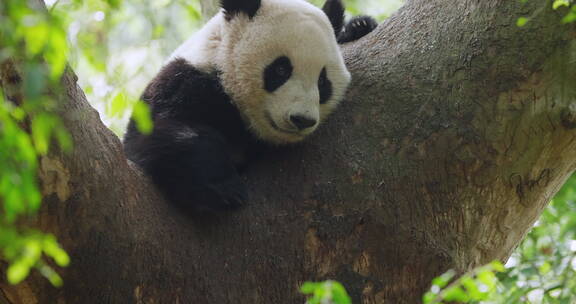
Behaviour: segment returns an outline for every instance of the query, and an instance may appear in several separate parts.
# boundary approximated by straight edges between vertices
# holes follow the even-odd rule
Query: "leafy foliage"
[[[43,9],[33,1],[5,0],[0,2],[0,66],[19,67],[7,76],[15,79],[2,79],[5,87],[0,87],[0,240],[0,252],[2,259],[8,261],[7,278],[10,283],[18,283],[28,275],[31,269],[36,269],[56,286],[62,285],[62,279],[49,265],[43,256],[51,257],[57,266],[66,266],[70,259],[52,235],[39,232],[20,224],[21,220],[34,216],[41,204],[42,195],[37,178],[40,157],[46,156],[55,141],[63,152],[72,150],[72,139],[57,115],[57,100],[53,97],[58,95],[60,80],[66,69],[67,63],[71,58],[81,58],[96,68],[104,68],[107,58],[102,50],[98,31],[87,30],[79,34],[76,17],[79,11],[89,11],[95,19],[104,19],[104,11],[109,12],[120,9],[124,3],[119,0],[96,0],[92,1],[72,0],[46,0],[50,10]],[[150,132],[152,128],[149,111],[145,104],[137,102],[137,98],[128,101],[124,95],[117,94],[118,98],[112,99],[111,112],[115,115],[121,115],[129,105],[136,104],[135,119],[139,128],[144,132]],[[73,48],[85,51],[72,54],[69,39]]]
[[[497,291],[496,287],[498,280],[494,272],[504,272],[504,267],[499,261],[495,261],[487,265],[478,268],[462,276],[456,280],[450,283],[455,276],[455,272],[451,270],[434,279],[430,291],[423,296],[423,304],[432,304],[454,302],[464,302],[469,303],[486,300],[494,297]]]
[[[103,122],[117,134],[121,135],[128,120],[133,113],[138,126],[150,129],[151,125],[145,114],[144,104],[138,102],[144,87],[161,67],[165,58],[192,33],[203,24],[200,4],[198,0],[187,1],[181,0],[153,0],[144,2],[132,0],[126,0],[121,2],[117,2],[115,7],[99,1],[84,1],[79,5],[67,2],[55,3],[51,10],[61,12],[66,12],[71,20],[68,36],[73,53],[69,61],[79,75],[79,82],[92,106],[100,112]]]
[[[563,23],[567,23],[576,22],[576,5],[573,4],[576,3],[572,0],[554,0],[552,5],[554,10],[561,8],[561,7],[565,7],[569,8],[569,10],[567,14],[563,17],[562,21]]]
[[[567,8],[567,12],[561,20],[562,23],[570,23],[576,21],[576,5],[574,5],[574,0],[551,0],[551,5],[554,10],[558,10],[563,8]],[[544,1],[544,5],[540,9],[535,11],[531,16],[525,17],[527,16],[519,17],[517,20],[517,26],[521,27],[527,24],[531,18],[540,13],[544,9],[548,7],[550,1]],[[519,0],[523,3],[525,3],[530,0]]]
[[[301,292],[306,295],[310,296],[306,303],[309,304],[351,304],[351,300],[345,289],[339,282],[329,280],[322,282],[305,282],[301,288]]]
[[[7,272],[7,278],[10,283],[17,283],[24,279],[33,267],[57,286],[62,284],[62,280],[43,258],[44,255],[53,259],[58,266],[67,266],[70,257],[60,247],[54,236],[30,229],[16,224],[19,219],[32,216],[40,206],[42,196],[37,180],[38,158],[47,154],[54,138],[63,151],[70,151],[72,144],[71,139],[55,112],[56,102],[47,90],[48,87],[57,88],[61,77],[65,71],[68,51],[68,44],[66,40],[66,21],[64,16],[34,9],[30,7],[27,1],[13,0],[0,1],[0,65],[9,66],[13,59],[23,62],[19,75],[12,71],[3,82],[20,82],[23,88],[8,88],[0,88],[0,165],[0,234],[0,255],[10,263]],[[11,95],[10,101],[4,98]]]
[[[502,298],[514,302],[559,303],[576,303],[576,297],[576,174],[570,178],[543,213],[538,222],[514,253],[508,262],[506,272],[499,275],[500,281],[499,292]]]

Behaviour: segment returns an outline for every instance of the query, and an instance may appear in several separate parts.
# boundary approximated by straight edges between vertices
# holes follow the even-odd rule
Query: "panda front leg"
[[[157,121],[152,134],[143,136],[138,144],[141,148],[131,149],[137,151],[136,157],[132,157],[150,176],[168,200],[174,203],[180,208],[193,213],[204,212],[212,212],[237,208],[244,204],[247,199],[247,188],[241,180],[229,154],[226,140],[215,129],[205,126],[191,127],[182,123]]]
[[[349,21],[347,22],[342,31],[337,37],[337,41],[341,44],[354,41],[359,39],[366,35],[375,29],[378,25],[375,19],[369,16],[358,16],[354,17]]]

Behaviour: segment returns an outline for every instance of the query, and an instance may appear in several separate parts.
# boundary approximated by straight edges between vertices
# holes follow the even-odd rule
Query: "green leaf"
[[[45,53],[45,57],[46,61],[50,64],[50,75],[51,79],[56,80],[60,78],[64,71],[66,67],[68,54],[68,45],[66,39],[66,33],[63,29],[59,28],[52,28],[50,34],[49,46]]]
[[[113,117],[120,117],[125,111],[128,106],[128,101],[126,95],[122,92],[118,92],[113,98],[108,109],[109,115]]]
[[[456,274],[457,273],[453,270],[448,270],[448,271],[441,275],[437,277],[432,280],[432,284],[437,286],[441,288],[445,287]]]
[[[139,101],[134,105],[132,117],[136,123],[136,125],[139,131],[144,134],[150,134],[153,129],[153,124],[150,111],[149,106],[143,102]]]
[[[24,71],[24,78],[25,80],[23,84],[24,94],[29,106],[37,105],[37,101],[41,99],[44,92],[43,92],[47,82],[46,71],[45,66],[41,64],[33,62],[29,62],[25,64]]]
[[[22,176],[21,192],[25,194],[25,200],[29,208],[29,212],[35,212],[39,209],[41,202],[42,197],[38,189],[37,180],[35,174],[27,174]]]
[[[471,277],[467,276],[463,276],[460,280],[461,280],[461,285],[465,287],[470,297],[474,300],[480,300],[483,298],[483,294],[479,289],[478,285],[479,285],[477,281],[473,280]]]
[[[314,282],[306,282],[301,286],[300,291],[301,293],[306,294],[313,294],[319,284]]]
[[[538,268],[540,273],[540,274],[544,275],[548,273],[551,270],[552,266],[546,261]]]
[[[113,8],[118,8],[122,2],[122,0],[106,0],[107,3]]]
[[[152,39],[157,39],[161,37],[165,34],[165,27],[161,25],[158,25],[154,27],[152,37],[154,38]]]
[[[43,251],[49,256],[53,258],[58,265],[64,267],[69,265],[70,259],[68,255],[59,245],[56,240],[54,236],[49,235],[44,238],[43,247]]]
[[[7,189],[4,194],[4,203],[6,220],[10,223],[14,222],[17,215],[25,211],[25,206],[22,197],[22,193],[16,189]],[[12,184],[18,186],[17,181],[14,177],[20,177],[16,175],[12,175],[13,179]]]
[[[11,114],[14,119],[18,121],[22,121],[26,116],[26,112],[21,108],[20,107],[16,107],[12,109]],[[3,93],[1,92],[0,92],[1,95]],[[1,103],[3,101],[1,100],[0,100]]]
[[[32,132],[32,136],[36,150],[38,154],[43,155],[47,154],[49,146],[50,139],[50,135],[54,125],[54,123],[50,116],[42,113],[36,116],[32,119],[32,126],[31,128]]]
[[[9,283],[12,284],[17,284],[24,280],[28,275],[30,270],[30,266],[24,262],[23,261],[20,261],[13,263],[8,267],[7,274],[7,278]]]
[[[495,271],[498,272],[503,272],[505,271],[505,267],[500,261],[496,260],[490,263],[491,268]]]
[[[30,137],[30,136],[20,130],[12,135],[16,141],[15,145],[18,151],[20,158],[25,162],[35,167],[36,159],[36,153]]]
[[[351,299],[343,286],[338,282],[334,281],[330,281],[332,289],[332,300],[333,300],[335,304],[351,304]]]
[[[426,292],[423,297],[423,302],[424,304],[428,304],[435,303],[433,302],[436,297],[436,294],[432,292],[428,291],[430,292]]]
[[[348,294],[342,284],[336,281],[329,280],[322,282],[306,282],[302,285],[300,289],[301,293],[308,295],[314,295],[306,302],[309,304],[325,303],[342,304],[351,304],[351,300]]]
[[[41,264],[38,268],[41,274],[49,280],[53,286],[58,287],[62,286],[63,284],[62,278],[61,278],[59,274],[55,272],[52,268],[47,265]]]
[[[470,300],[469,296],[467,294],[461,287],[457,286],[454,286],[449,288],[445,291],[443,299],[449,301],[458,301],[465,302]]]
[[[518,27],[522,27],[526,25],[525,24],[530,20],[528,18],[524,17],[519,17],[517,20],[516,24]]]
[[[497,281],[495,274],[491,271],[487,269],[481,271],[477,274],[478,280],[487,286],[488,286],[489,290],[494,288]]]
[[[573,6],[572,11],[565,16],[562,20],[562,23],[568,23],[575,22],[576,20],[576,6]]]
[[[192,3],[189,4],[185,6],[185,8],[188,14],[191,19],[195,19],[197,20],[201,19],[201,15],[202,16],[200,8],[192,2]]]
[[[26,51],[31,55],[35,55],[40,53],[44,48],[47,42],[49,35],[50,28],[47,23],[42,22],[28,27],[20,27],[24,32],[25,41],[26,45]]]
[[[38,239],[34,238],[29,238],[24,242],[24,246],[23,250],[24,254],[19,258],[23,261],[24,261],[30,266],[34,265],[40,258],[41,257],[42,249],[41,244]]]
[[[566,6],[566,7],[570,6],[570,2],[567,0],[555,0],[552,6],[554,10],[555,10],[562,6]]]

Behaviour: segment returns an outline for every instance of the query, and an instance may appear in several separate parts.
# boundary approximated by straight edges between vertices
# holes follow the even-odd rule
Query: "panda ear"
[[[256,13],[260,7],[261,3],[261,0],[220,0],[221,6],[224,10],[226,20],[231,20],[234,16],[238,14],[243,13],[252,18]]]
[[[334,30],[335,36],[338,37],[342,30],[344,22],[344,7],[341,0],[327,0],[322,9],[329,19],[331,23]]]

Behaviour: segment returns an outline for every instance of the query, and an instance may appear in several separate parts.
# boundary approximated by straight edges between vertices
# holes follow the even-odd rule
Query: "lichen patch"
[[[69,184],[70,180],[70,172],[58,159],[47,157],[41,157],[40,164],[39,176],[42,186],[42,192],[43,196],[48,196],[52,194],[56,194],[59,200],[63,202],[69,199],[71,192]]]

